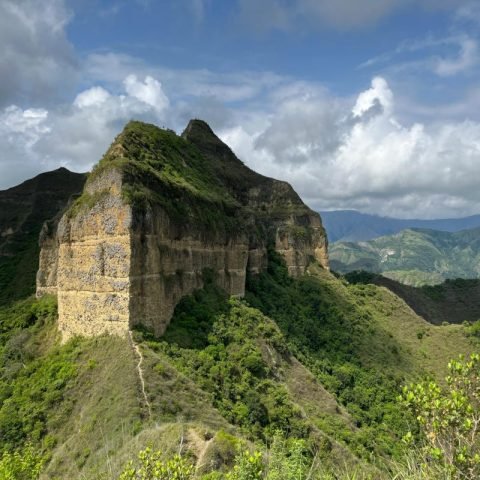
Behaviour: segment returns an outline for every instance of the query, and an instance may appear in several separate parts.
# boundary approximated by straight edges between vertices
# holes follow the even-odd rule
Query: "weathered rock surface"
[[[327,241],[319,215],[306,207],[289,184],[259,175],[247,168],[203,121],[193,120],[180,138],[172,132],[138,122],[130,122],[89,177],[83,194],[55,226],[44,227],[37,287],[37,294],[57,292],[59,303],[59,327],[65,340],[73,335],[122,334],[136,324],[142,324],[160,335],[164,332],[179,300],[202,286],[206,275],[213,275],[218,285],[231,295],[243,296],[247,272],[258,273],[267,267],[267,248],[273,248],[284,257],[290,274],[294,276],[303,274],[309,263],[315,260],[328,269]]]

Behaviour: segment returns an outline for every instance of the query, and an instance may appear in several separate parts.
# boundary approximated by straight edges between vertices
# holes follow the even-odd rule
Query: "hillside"
[[[357,270],[363,270],[375,273],[380,273],[384,276],[411,285],[434,284],[442,283],[445,279],[458,278],[478,278],[480,271],[480,229],[466,230],[452,233],[419,229],[409,229],[394,235],[381,237],[367,242],[352,243],[348,242],[339,242],[332,245],[330,249],[330,254],[332,269],[342,273]]]
[[[34,469],[41,469],[40,479],[125,480],[120,474],[139,451],[151,446],[167,459],[178,453],[193,466],[195,478],[203,480],[238,479],[230,474],[237,457],[250,448],[266,452],[282,437],[290,459],[289,445],[300,445],[301,463],[316,462],[310,479],[340,478],[345,468],[361,479],[390,479],[392,461],[403,459],[407,448],[401,440],[415,421],[397,400],[404,384],[428,377],[443,382],[449,359],[478,350],[478,337],[469,325],[433,325],[418,315],[404,300],[383,286],[345,281],[329,272],[326,240],[320,217],[309,209],[287,183],[263,177],[248,169],[203,121],[194,120],[181,136],[138,121],[129,123],[88,178],[81,195],[42,229],[36,299],[27,296],[0,307],[0,454],[0,471],[11,457],[27,465],[26,479],[31,480]],[[24,293],[34,290],[34,278],[24,276]],[[11,254],[15,262],[24,255],[20,250]]]
[[[399,437],[406,431],[408,420],[395,399],[403,382],[427,374],[442,378],[448,358],[473,349],[472,337],[467,337],[463,326],[432,326],[416,315],[403,301],[384,288],[373,285],[348,285],[314,265],[308,276],[297,279],[288,278],[283,261],[273,258],[268,272],[250,279],[245,303],[229,299],[212,283],[180,303],[164,338],[156,339],[146,330],[134,331],[135,349],[127,338],[108,336],[71,340],[64,345],[57,344],[55,302],[47,296],[39,302],[28,300],[1,311],[1,384],[0,431],[3,449],[21,446],[28,440],[48,456],[43,478],[116,479],[121,466],[139,450],[149,444],[171,456],[181,445],[201,470],[228,468],[235,453],[235,443],[242,438],[261,445],[279,428],[293,437],[305,438],[320,455],[324,465],[334,468],[357,465],[364,471],[375,469],[368,459],[401,455]],[[376,470],[375,478],[385,477]]]
[[[384,217],[362,213],[352,210],[339,210],[337,211],[320,211],[328,236],[330,242],[357,242],[371,240],[378,237],[395,234],[406,229],[419,228],[443,231],[448,232],[453,232],[480,227],[480,214],[462,218],[424,220],[418,219],[400,219],[388,217]]]
[[[480,280],[474,279],[459,279],[447,280],[443,283],[431,286],[427,285],[416,287],[406,285],[381,275],[362,271],[356,271],[345,274],[345,278],[352,283],[373,284],[385,287],[401,298],[420,316],[432,324],[440,325],[446,323],[454,323],[475,322],[480,319]]]
[[[34,292],[35,276],[38,269],[39,243],[39,235],[44,222],[51,219],[64,210],[73,194],[80,194],[86,179],[86,175],[71,172],[64,168],[41,174],[15,187],[0,192],[0,304],[16,299],[21,298]]]

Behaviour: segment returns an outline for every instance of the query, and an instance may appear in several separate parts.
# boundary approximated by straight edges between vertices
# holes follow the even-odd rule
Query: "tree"
[[[447,388],[443,388],[433,381],[410,385],[404,388],[401,398],[402,403],[413,412],[418,422],[424,443],[425,462],[440,464],[454,479],[465,479],[472,480],[480,478],[480,439],[478,434],[480,426],[480,354],[472,354],[467,361],[462,356],[457,360],[453,360],[448,364],[449,374],[446,378]],[[410,432],[407,436],[407,441],[413,441],[414,435]]]

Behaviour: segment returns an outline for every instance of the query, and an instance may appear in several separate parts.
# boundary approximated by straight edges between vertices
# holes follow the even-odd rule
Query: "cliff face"
[[[230,295],[243,296],[247,272],[257,273],[267,267],[267,248],[272,247],[283,255],[291,275],[303,275],[308,264],[315,260],[328,269],[327,242],[319,215],[307,208],[290,185],[256,174],[239,161],[227,146],[221,142],[204,122],[196,120],[191,122],[181,137],[170,131],[137,122],[128,124],[89,177],[83,194],[57,224],[44,230],[36,294],[57,292],[59,301],[59,325],[65,339],[73,335],[95,335],[105,332],[121,334],[136,324],[146,325],[158,335],[163,333],[179,300],[202,286],[206,275],[211,276]]]

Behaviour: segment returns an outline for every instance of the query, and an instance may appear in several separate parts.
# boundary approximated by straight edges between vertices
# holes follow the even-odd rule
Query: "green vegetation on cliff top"
[[[253,172],[241,162],[225,144],[219,140],[207,124],[199,120],[192,120],[181,137],[171,130],[161,129],[155,126],[136,121],[129,122],[99,163],[95,166],[88,180],[90,184],[110,169],[119,169],[123,179],[122,192],[124,199],[140,213],[149,208],[161,207],[168,215],[171,221],[179,228],[194,228],[203,232],[216,232],[237,233],[247,230],[253,236],[261,224],[252,225],[252,211],[255,210],[255,216],[269,219],[282,218],[293,213],[303,214],[310,212],[291,187]],[[91,208],[101,198],[102,190],[92,194],[85,191],[68,212],[74,216],[80,211]],[[249,194],[252,188],[258,188],[254,205],[250,204]]]

